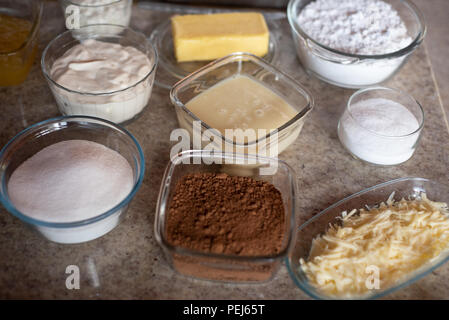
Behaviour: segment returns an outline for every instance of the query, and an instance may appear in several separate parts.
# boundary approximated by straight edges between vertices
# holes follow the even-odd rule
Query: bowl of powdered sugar
[[[139,143],[129,132],[113,123],[102,119],[91,117],[67,116],[47,120],[34,125],[26,129],[13,138],[0,152],[0,201],[8,211],[33,228],[49,240],[59,243],[77,243],[89,241],[100,237],[112,230],[118,225],[124,216],[131,201],[142,183],[144,171],[144,157]]]
[[[415,5],[407,0],[291,0],[288,6],[287,13],[293,36],[296,51],[301,62],[306,71],[324,81],[341,87],[354,88],[361,88],[384,82],[397,73],[417,47],[422,43],[426,30],[422,15]]]

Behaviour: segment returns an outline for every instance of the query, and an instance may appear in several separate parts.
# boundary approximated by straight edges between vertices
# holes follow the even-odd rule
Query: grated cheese
[[[379,207],[342,212],[341,218],[341,225],[330,225],[326,233],[313,239],[308,260],[300,259],[300,264],[310,283],[324,293],[328,295],[342,297],[361,296],[372,292],[366,282],[371,273],[367,272],[373,266],[379,269],[379,289],[385,289],[392,286],[399,280],[439,257],[441,253],[449,248],[449,211],[446,203],[430,201],[423,192],[418,199],[394,201],[394,194],[390,195],[387,201],[380,203]]]

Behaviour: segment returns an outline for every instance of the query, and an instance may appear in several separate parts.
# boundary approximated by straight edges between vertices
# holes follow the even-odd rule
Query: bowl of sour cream
[[[79,28],[76,33],[69,30],[59,35],[48,44],[43,53],[41,63],[42,70],[56,101],[60,111],[64,115],[82,115],[98,117],[117,123],[127,123],[138,117],[147,105],[151,95],[157,63],[157,52],[151,43],[146,39],[145,35],[126,27],[115,25],[92,25]]]

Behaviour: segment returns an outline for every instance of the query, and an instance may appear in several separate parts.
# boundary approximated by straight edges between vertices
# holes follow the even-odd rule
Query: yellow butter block
[[[261,57],[267,54],[269,42],[269,31],[265,20],[262,14],[252,12],[244,13],[204,14],[192,15],[179,15],[171,18],[175,55],[178,62],[212,60],[219,58],[234,52],[248,52]]]

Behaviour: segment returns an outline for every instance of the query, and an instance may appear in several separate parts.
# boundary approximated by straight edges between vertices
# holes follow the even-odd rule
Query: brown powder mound
[[[166,224],[166,233],[167,241],[173,245],[204,252],[208,252],[246,256],[272,255],[281,252],[285,228],[285,214],[281,194],[272,184],[247,177],[230,176],[226,174],[203,173],[185,175],[177,184],[167,217]]]

